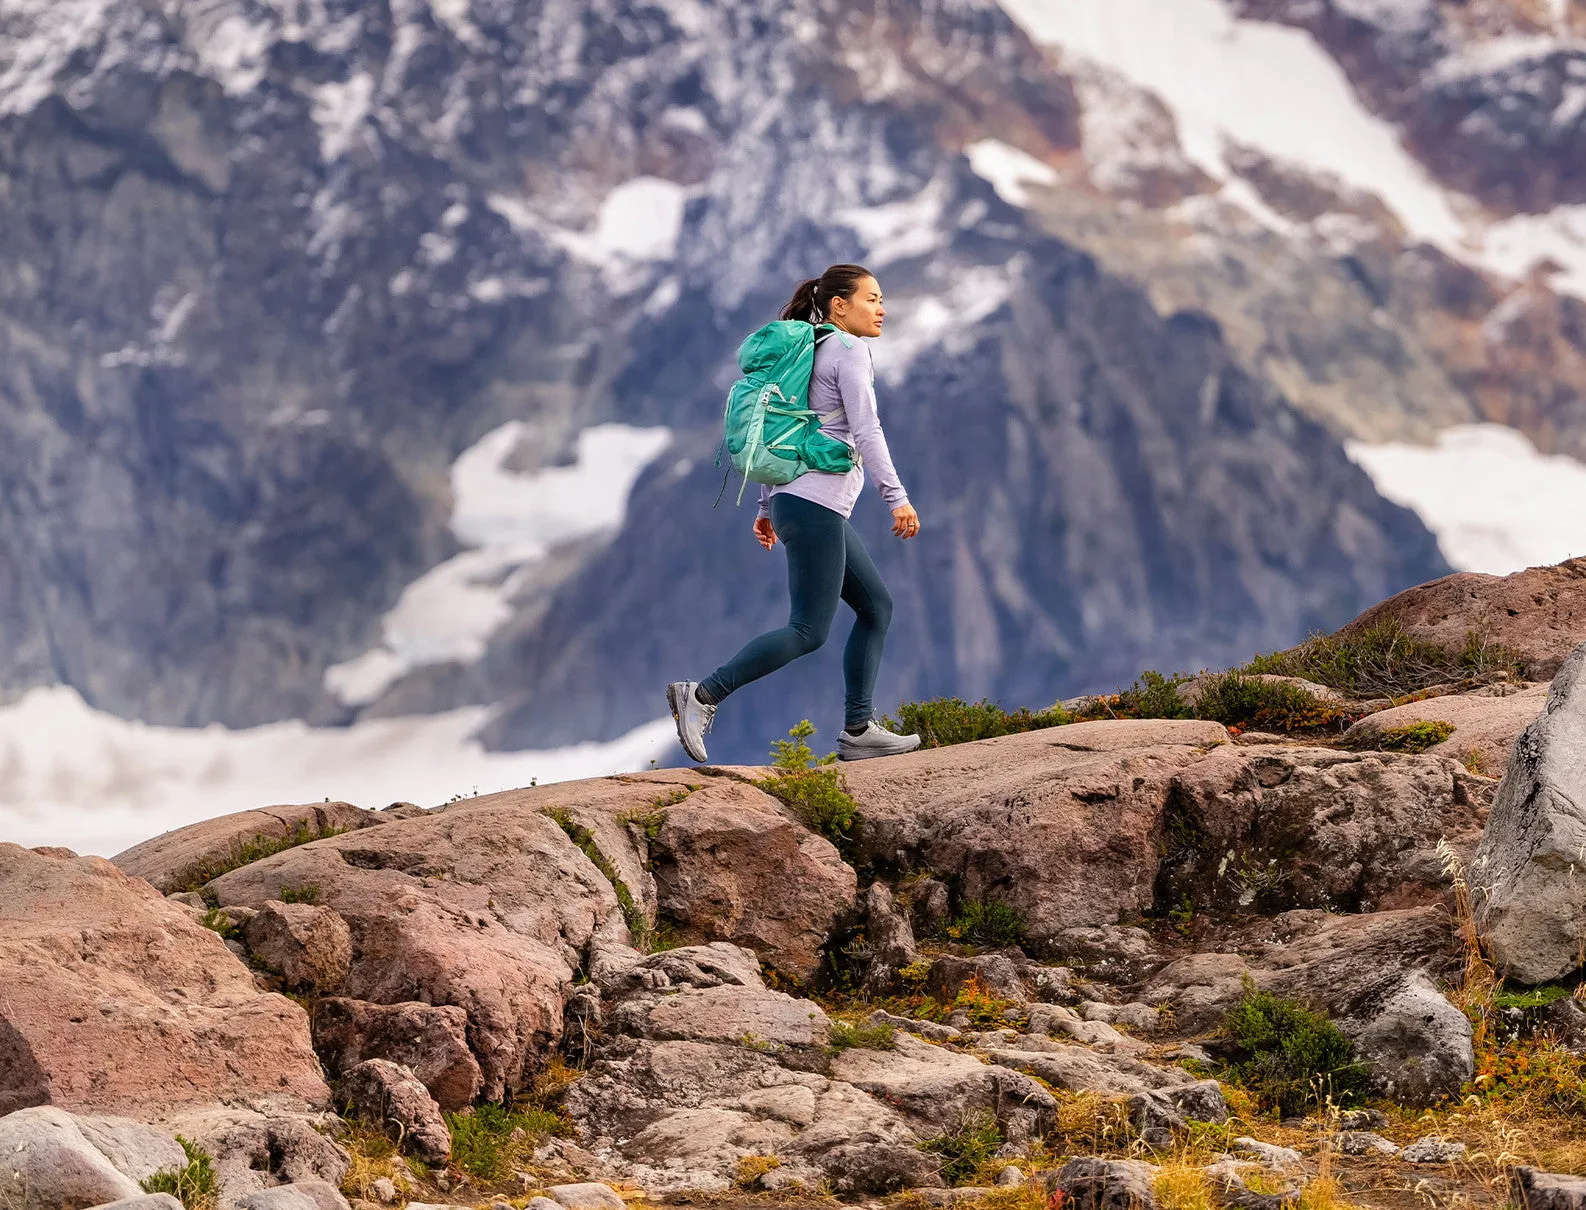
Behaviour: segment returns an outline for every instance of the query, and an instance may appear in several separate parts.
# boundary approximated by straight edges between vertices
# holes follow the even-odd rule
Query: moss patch
[[[348,830],[344,827],[317,828],[304,819],[287,836],[275,837],[260,835],[234,842],[223,854],[202,859],[192,864],[176,876],[176,891],[198,892],[208,883],[226,873],[295,847],[340,834]]]
[[[1379,746],[1386,751],[1409,753],[1421,753],[1449,738],[1455,731],[1454,726],[1444,721],[1424,721],[1384,730],[1378,740]]]
[[[657,938],[656,931],[619,873],[615,865],[600,849],[593,833],[575,820],[565,808],[547,808],[545,812],[596,867],[611,885],[629,931],[635,948],[645,952],[655,952]]]

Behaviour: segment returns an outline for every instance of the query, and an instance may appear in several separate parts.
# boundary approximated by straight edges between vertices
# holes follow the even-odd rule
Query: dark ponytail
[[[780,318],[784,320],[802,320],[813,323],[824,321],[828,317],[831,301],[835,298],[851,299],[863,279],[874,276],[868,269],[856,264],[837,264],[827,268],[820,278],[805,280],[799,283],[790,302],[782,310]]]

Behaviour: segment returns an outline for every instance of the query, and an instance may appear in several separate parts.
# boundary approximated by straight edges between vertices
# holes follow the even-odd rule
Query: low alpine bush
[[[968,1117],[957,1131],[921,1142],[920,1149],[940,1157],[942,1178],[950,1185],[961,1185],[975,1178],[980,1169],[991,1161],[1003,1143],[1003,1135],[995,1117],[987,1111]]]
[[[944,939],[991,948],[1003,948],[1021,944],[1028,932],[1028,924],[1021,914],[1000,900],[990,899],[985,900],[969,899],[962,902],[957,913],[941,927],[941,935]]]
[[[930,748],[980,740],[1067,724],[1073,719],[1057,706],[1036,712],[1023,708],[1010,712],[986,699],[974,704],[955,697],[904,703],[899,708],[897,719],[887,718],[885,724],[904,734],[920,734],[923,747]]]
[[[1342,1108],[1358,1102],[1366,1089],[1367,1069],[1355,1059],[1353,1043],[1326,1017],[1300,1003],[1259,990],[1247,979],[1241,999],[1226,1015],[1221,1029],[1234,1045],[1237,1054],[1229,1066],[1230,1074],[1254,1094],[1261,1108],[1275,1108],[1284,1117],[1298,1115],[1329,1101]]]
[[[1189,678],[1181,674],[1166,676],[1156,670],[1146,670],[1130,687],[1115,694],[1091,698],[1076,717],[1076,722],[1111,718],[1140,719],[1145,718],[1176,719],[1193,717],[1193,713],[1177,691]]]
[[[212,1210],[216,1206],[220,1190],[218,1177],[213,1166],[213,1159],[205,1150],[178,1134],[177,1139],[184,1153],[185,1163],[179,1167],[162,1169],[139,1183],[145,1193],[165,1193],[175,1196],[182,1204],[185,1210]]]
[[[859,819],[857,805],[849,793],[841,772],[831,766],[836,759],[833,753],[817,760],[806,741],[816,728],[806,718],[789,731],[790,739],[775,741],[772,753],[775,773],[770,777],[756,782],[757,787],[776,797],[792,808],[809,828],[831,840],[845,858],[850,856]]]
[[[1196,717],[1222,723],[1230,727],[1286,732],[1323,726],[1340,718],[1342,711],[1294,685],[1267,680],[1235,670],[1208,677],[1192,710]]]
[[[571,1133],[570,1123],[559,1113],[543,1108],[510,1109],[501,1105],[486,1103],[458,1112],[444,1115],[452,1138],[452,1165],[468,1175],[485,1180],[509,1179],[517,1168],[524,1166],[532,1152],[550,1136],[565,1136]]]
[[[1468,632],[1464,646],[1456,652],[1406,633],[1399,621],[1389,619],[1358,631],[1313,635],[1298,647],[1257,657],[1241,670],[1247,673],[1270,673],[1301,677],[1335,688],[1355,698],[1398,697],[1435,685],[1496,672],[1519,673],[1521,664],[1514,652],[1485,640],[1477,631]]]

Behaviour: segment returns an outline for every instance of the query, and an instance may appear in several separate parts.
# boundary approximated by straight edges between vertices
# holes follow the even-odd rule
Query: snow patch
[[[1458,569],[1504,575],[1532,566],[1553,564],[1586,551],[1586,534],[1578,521],[1586,512],[1586,464],[1565,456],[1541,454],[1523,434],[1502,425],[1461,425],[1439,432],[1435,445],[1346,443],[1349,456],[1367,472],[1382,496],[1414,510],[1437,537],[1446,559]]]
[[[589,233],[563,233],[562,242],[586,260],[604,262],[616,257],[644,261],[668,260],[674,258],[681,232],[687,196],[686,190],[676,183],[653,177],[637,177],[617,186],[602,201],[593,231]]]
[[[71,687],[36,688],[0,712],[0,840],[26,845],[56,845],[107,857],[157,833],[222,814],[272,804],[342,800],[377,808],[399,799],[434,807],[457,795],[492,792],[526,785],[641,770],[675,752],[675,729],[669,716],[640,726],[617,740],[542,751],[489,752],[473,737],[490,717],[488,708],[473,708],[437,715],[364,721],[349,728],[316,728],[294,720],[243,730],[163,727],[128,721],[90,708]]]
[[[636,263],[666,261],[675,257],[685,215],[688,191],[677,183],[654,177],[637,177],[617,186],[601,201],[593,227],[584,232],[558,226],[537,211],[528,200],[503,194],[490,195],[486,203],[518,232],[535,234],[584,260],[621,276]]]
[[[833,220],[851,228],[867,246],[867,261],[878,266],[929,254],[937,250],[942,243],[948,184],[944,178],[938,176],[913,197],[880,205],[856,207],[833,214]]]
[[[966,146],[965,151],[973,172],[990,182],[1000,198],[1015,206],[1023,207],[1029,204],[1028,185],[1049,186],[1057,184],[1058,175],[1051,167],[1030,154],[995,139],[984,139]]]
[[[1489,267],[1510,277],[1523,278],[1535,266],[1552,260],[1561,270],[1548,281],[1553,288],[1586,298],[1586,205],[1566,205],[1542,215],[1521,215],[1493,224],[1486,233],[1483,258]]]
[[[577,438],[575,463],[527,473],[514,472],[507,464],[530,432],[526,423],[513,420],[487,435],[457,459],[450,473],[454,499],[451,530],[469,549],[434,567],[409,585],[383,620],[381,646],[326,670],[324,686],[347,705],[362,706],[377,700],[398,678],[419,667],[449,662],[472,663],[482,656],[492,634],[513,615],[515,599],[532,584],[535,568],[558,544],[615,533],[624,521],[628,495],[641,472],[671,443],[670,430],[610,424],[585,429]]]
[[[312,94],[312,117],[319,131],[322,160],[328,163],[347,153],[369,116],[374,87],[373,77],[366,73],[357,73],[345,82],[320,84]]]
[[[196,57],[201,71],[221,84],[228,94],[241,95],[257,87],[267,72],[268,49],[277,35],[274,25],[254,24],[238,13],[222,13],[195,7],[184,30],[184,44]]]
[[[1003,0],[1003,6],[1035,39],[1083,54],[1160,96],[1174,113],[1187,157],[1218,180],[1231,176],[1223,151],[1228,140],[1258,148],[1272,157],[1338,176],[1355,187],[1379,194],[1418,237],[1452,249],[1465,231],[1447,195],[1402,146],[1396,128],[1373,115],[1358,101],[1338,64],[1305,31],[1235,19],[1221,0]]]
[[[52,92],[56,77],[75,53],[92,44],[104,35],[113,0],[4,0],[0,5],[0,116],[29,112]]]
[[[975,341],[974,326],[999,309],[1011,295],[1023,264],[1017,259],[1005,266],[978,266],[958,274],[948,292],[911,299],[897,311],[901,318],[889,318],[883,348],[876,360],[878,373],[887,384],[895,386],[902,382],[914,358],[939,343],[951,356],[968,351]]]

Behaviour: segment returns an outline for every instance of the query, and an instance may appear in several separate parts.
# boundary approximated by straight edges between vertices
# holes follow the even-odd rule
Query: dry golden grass
[[[365,1199],[375,1198],[374,1183],[382,1178],[391,1179],[399,1191],[408,1191],[412,1185],[410,1170],[399,1154],[395,1143],[376,1127],[360,1122],[349,1122],[339,1141],[351,1157],[351,1164],[342,1182],[341,1193]]]
[[[1161,1163],[1154,1184],[1154,1191],[1161,1210],[1217,1210],[1218,1202],[1214,1194],[1211,1180],[1198,1159],[1181,1154]]]
[[[1058,1103],[1049,1144],[1056,1152],[1072,1155],[1101,1155],[1128,1151],[1135,1137],[1129,1118],[1126,1098],[1096,1092],[1074,1093],[1054,1089],[1053,1094]]]
[[[782,1165],[782,1159],[773,1155],[746,1155],[739,1160],[734,1182],[739,1188],[751,1189],[760,1178]]]

